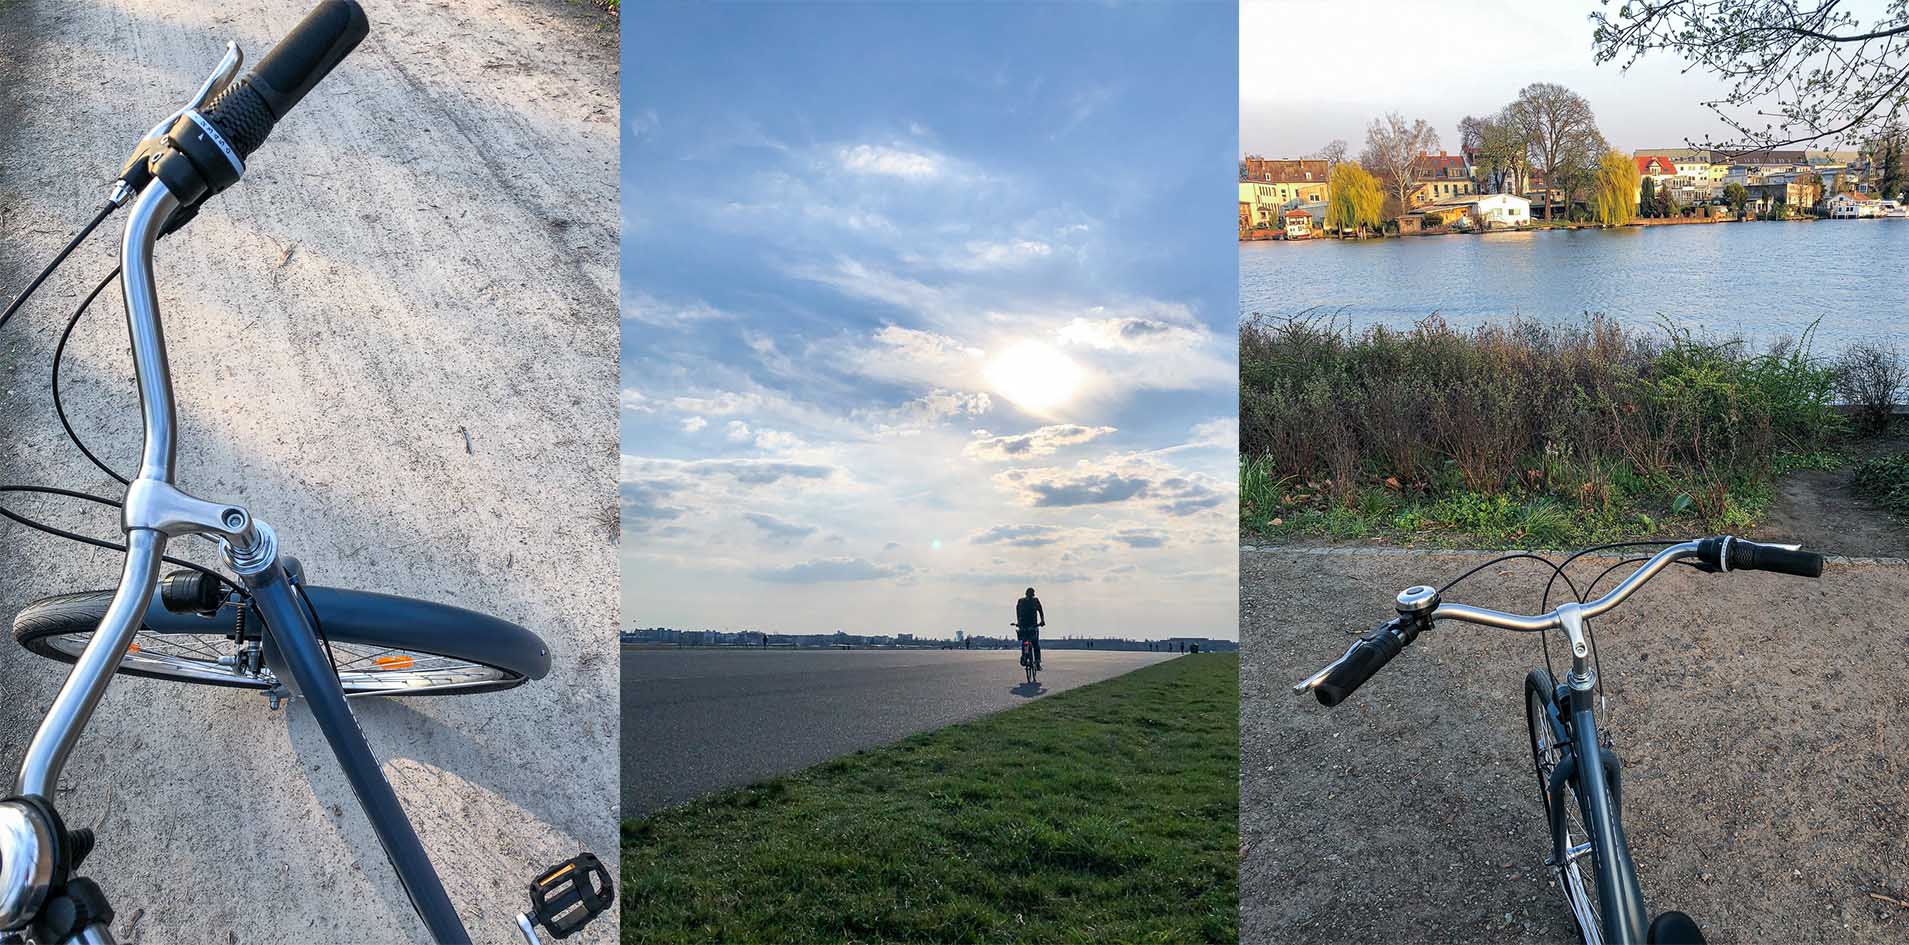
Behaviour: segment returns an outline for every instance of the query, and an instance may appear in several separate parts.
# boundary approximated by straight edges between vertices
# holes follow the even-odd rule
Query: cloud
[[[1144,454],[1132,454],[1082,461],[1071,467],[1026,467],[995,473],[994,483],[1016,495],[1023,504],[1033,507],[1060,508],[1145,501],[1167,516],[1182,517],[1221,506],[1229,500],[1229,494],[1211,477],[1184,472]]]
[[[1004,544],[1015,547],[1040,547],[1061,541],[1061,530],[1052,526],[1033,524],[995,526],[970,537],[971,544]]]
[[[669,302],[638,291],[624,300],[622,308],[622,319],[659,327],[687,327],[695,323],[719,319],[727,319],[731,316],[701,300],[694,300],[687,302]]]
[[[700,416],[692,416],[681,420],[681,426],[685,433],[696,433],[708,426],[708,421],[704,418]]]
[[[1092,427],[1073,424],[1046,425],[1029,433],[995,436],[982,429],[974,432],[976,438],[964,448],[964,454],[970,458],[985,461],[1008,461],[1052,454],[1062,447],[1085,443],[1114,432],[1116,428],[1104,426]]]
[[[949,252],[933,259],[934,264],[946,269],[969,272],[981,272],[1016,268],[1053,257],[1054,249],[1050,244],[1038,240],[1017,239],[1002,241],[969,241],[957,252]]]
[[[1112,535],[1113,539],[1132,548],[1159,548],[1166,544],[1169,535],[1165,530],[1150,528],[1130,528],[1119,530]]]
[[[668,483],[624,483],[619,488],[622,527],[629,531],[641,533],[647,531],[659,523],[679,519],[685,510],[681,507],[665,505],[663,501],[677,491],[678,487]]]
[[[939,176],[944,170],[945,160],[934,153],[879,145],[862,144],[839,149],[836,156],[839,163],[843,168],[855,173],[891,176],[909,179],[926,179]]]
[[[748,442],[752,436],[751,428],[744,422],[739,420],[728,420],[725,437],[732,442]]]
[[[751,573],[756,580],[772,583],[797,584],[868,581],[902,577],[913,572],[913,568],[906,564],[879,564],[859,558],[842,556],[816,559],[784,567],[759,569]]]
[[[1099,350],[1115,350],[1135,353],[1168,349],[1198,348],[1212,338],[1212,333],[1180,312],[1178,318],[1171,320],[1156,317],[1074,318],[1063,326],[1058,334],[1062,343],[1085,346]]]
[[[680,488],[680,481],[666,478],[676,476],[699,478],[728,477],[740,483],[751,485],[773,484],[785,479],[816,480],[830,479],[836,471],[833,467],[813,464],[750,459],[672,460],[623,455],[620,478],[625,485],[670,483]]]
[[[1018,490],[1026,504],[1036,507],[1069,507],[1120,502],[1146,495],[1151,483],[1147,478],[1100,471],[1076,471],[1053,469],[1017,469],[997,474],[995,480]]]
[[[1197,424],[1190,429],[1190,442],[1186,445],[1192,447],[1206,447],[1229,450],[1237,450],[1239,443],[1239,423],[1237,417],[1220,417]]]
[[[773,539],[787,541],[797,541],[815,533],[818,529],[813,526],[802,525],[782,519],[770,514],[757,512],[745,512],[742,517],[756,526]]]
[[[785,451],[795,449],[805,445],[800,438],[786,431],[770,430],[759,430],[754,439],[754,443],[758,448],[774,451]]]
[[[632,412],[641,413],[652,412],[655,408],[652,401],[642,392],[631,388],[625,388],[620,391],[619,404],[621,409]]]

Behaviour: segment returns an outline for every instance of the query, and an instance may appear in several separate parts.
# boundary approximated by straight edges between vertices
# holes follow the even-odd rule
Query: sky
[[[1628,70],[1594,63],[1590,13],[1603,8],[1594,0],[1447,0],[1438,4],[1382,0],[1248,0],[1240,6],[1240,132],[1243,151],[1274,157],[1294,157],[1317,151],[1332,139],[1344,139],[1356,156],[1371,121],[1391,110],[1433,124],[1446,151],[1459,150],[1458,123],[1464,116],[1494,114],[1531,82],[1555,82],[1586,97],[1606,138],[1621,150],[1685,147],[1688,140],[1730,140],[1731,130],[1701,103],[1727,94],[1728,85],[1708,74],[1685,70],[1684,61],[1661,51],[1639,61]],[[1331,50],[1349,22],[1358,24],[1362,43],[1397,54],[1363,56],[1335,66]],[[1861,16],[1873,15],[1873,2],[1844,5]],[[1308,50],[1305,68],[1296,67],[1292,49]]]
[[[1237,637],[1236,478],[1236,12],[1231,5],[683,5],[654,5],[624,19],[622,450],[623,625],[808,632],[1006,635],[1015,597],[1035,585],[1048,613],[1049,636]]]

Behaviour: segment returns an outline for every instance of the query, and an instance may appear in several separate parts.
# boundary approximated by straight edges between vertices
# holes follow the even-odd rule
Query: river
[[[1459,327],[1520,315],[1550,322],[1581,320],[1587,312],[1606,314],[1629,326],[1647,330],[1665,322],[1706,330],[1714,337],[1742,335],[1760,347],[1781,336],[1796,336],[1818,320],[1813,350],[1830,355],[1862,340],[1909,349],[1909,219],[1750,223],[1558,230],[1354,241],[1254,242],[1239,244],[1241,313],[1285,316],[1316,308],[1360,328],[1377,323],[1402,328],[1434,312]]]

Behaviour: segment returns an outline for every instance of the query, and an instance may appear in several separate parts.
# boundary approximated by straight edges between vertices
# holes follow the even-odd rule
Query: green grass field
[[[1237,940],[1238,660],[1233,653],[1181,657],[985,718],[828,762],[793,775],[672,809],[623,825],[622,939],[638,943],[713,942],[1233,942]]]

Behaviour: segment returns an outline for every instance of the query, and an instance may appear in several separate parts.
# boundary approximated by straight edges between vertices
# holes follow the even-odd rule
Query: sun
[[[984,370],[984,376],[995,391],[1022,409],[1037,413],[1051,410],[1067,402],[1075,395],[1084,377],[1082,368],[1063,352],[1051,345],[1037,341],[1023,341],[1011,345],[994,356]]]

